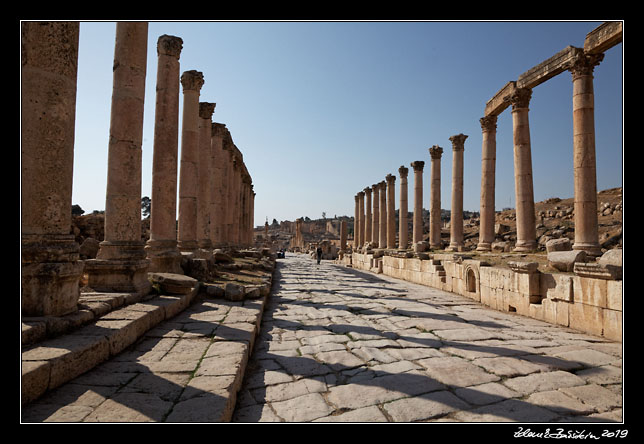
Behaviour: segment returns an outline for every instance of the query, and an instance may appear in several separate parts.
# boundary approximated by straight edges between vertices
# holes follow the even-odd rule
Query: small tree
[[[149,217],[151,213],[151,200],[148,196],[144,196],[141,200],[141,206],[142,216],[145,218]]]
[[[72,216],[79,216],[83,214],[84,214],[85,211],[77,204],[74,204],[72,207]]]

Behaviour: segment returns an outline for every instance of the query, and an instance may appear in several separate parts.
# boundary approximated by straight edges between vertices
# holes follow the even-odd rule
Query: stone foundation
[[[616,341],[622,342],[622,280],[610,280],[607,273],[598,272],[591,276],[585,269],[583,273],[545,273],[538,270],[535,262],[509,262],[509,268],[494,267],[480,260],[474,260],[463,254],[425,254],[423,259],[406,254],[383,252],[372,254],[355,253],[346,255],[338,262],[360,270],[365,270],[454,293],[467,297],[499,311],[513,312],[536,319]]]

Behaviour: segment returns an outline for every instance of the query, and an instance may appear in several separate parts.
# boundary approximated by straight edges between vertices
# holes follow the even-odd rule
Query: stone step
[[[82,307],[77,314],[59,320],[28,318],[23,321],[22,375],[22,403],[27,404],[47,392],[71,380],[114,356],[133,343],[146,332],[160,323],[175,316],[189,306],[199,291],[199,282],[192,278],[193,283],[191,287],[187,287],[184,294],[164,294],[142,298],[136,295],[87,293],[81,300],[86,302],[93,298],[97,305],[95,312]],[[63,331],[53,338],[45,338],[47,334],[51,335],[56,328]]]

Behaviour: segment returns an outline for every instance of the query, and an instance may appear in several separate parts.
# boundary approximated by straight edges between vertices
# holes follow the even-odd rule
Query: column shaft
[[[198,171],[197,216],[197,238],[199,249],[211,250],[213,245],[211,232],[214,228],[214,213],[211,213],[214,194],[215,176],[212,163],[212,154],[211,139],[212,123],[211,119],[215,108],[215,103],[199,102],[199,132]]]
[[[359,230],[358,245],[361,249],[364,245],[365,241],[365,225],[366,227],[365,218],[365,201],[364,199],[365,195],[364,191],[358,192],[359,200]]]
[[[380,207],[379,186],[376,184],[372,185],[373,207],[372,235],[372,242],[374,247],[378,247],[379,243],[380,223]]]
[[[401,166],[399,169],[400,182],[399,227],[399,249],[408,249],[408,179],[407,181],[408,173],[408,168]]]
[[[497,115],[490,115],[480,119],[482,130],[482,156],[481,179],[480,216],[479,238],[479,242],[477,246],[477,251],[491,251],[491,246],[495,238],[494,234],[495,216],[495,174],[496,152],[496,129]]]
[[[363,190],[365,194],[365,238],[364,243],[372,244],[372,198],[371,189],[372,188],[368,187]]]
[[[396,237],[395,214],[395,176],[389,174],[386,176],[387,192],[387,249],[396,249]]]
[[[387,200],[386,183],[387,182],[383,181],[379,183],[380,191],[379,190],[380,199],[380,215],[379,248],[383,249],[387,247],[388,220],[387,213]]]
[[[430,248],[441,248],[441,193],[441,165],[440,165],[443,148],[436,145],[429,149],[431,160],[430,196],[430,219],[429,238]]]
[[[423,240],[423,219],[422,215],[423,193],[423,175],[424,161],[416,161],[411,163],[412,168],[414,169],[414,201],[413,224],[413,243],[414,245]]]
[[[450,225],[450,244],[447,251],[461,251],[464,245],[463,232],[463,178],[464,164],[463,160],[464,148],[464,143],[467,136],[463,134],[453,136],[449,138],[453,145],[452,182],[451,210]]]

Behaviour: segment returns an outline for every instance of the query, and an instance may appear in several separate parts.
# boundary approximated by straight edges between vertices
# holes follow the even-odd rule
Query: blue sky
[[[443,146],[441,208],[451,208],[451,135],[466,133],[464,159],[464,210],[479,211],[480,199],[482,133],[479,122],[486,103],[504,84],[568,46],[583,47],[584,37],[602,21],[592,22],[452,22],[149,22],[149,32],[143,143],[142,196],[150,196],[156,77],[156,41],[163,33],[183,38],[180,72],[193,69],[203,72],[205,81],[199,100],[218,103],[212,119],[227,126],[251,174],[256,194],[254,224],[307,217],[354,215],[354,194],[417,160],[424,160],[424,208],[429,208],[429,146]],[[73,193],[72,201],[88,212],[104,209],[115,28],[115,22],[81,22],[80,35]],[[534,89],[529,107],[535,202],[551,197],[573,198],[572,139],[572,79],[567,71]],[[595,69],[595,116],[598,190],[622,186],[623,150],[623,44],[608,50],[603,62]],[[515,206],[514,190],[511,115],[508,109],[498,118],[497,139],[496,210]],[[413,200],[413,175],[410,171],[409,197]]]

